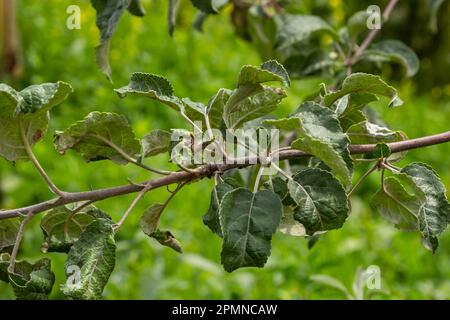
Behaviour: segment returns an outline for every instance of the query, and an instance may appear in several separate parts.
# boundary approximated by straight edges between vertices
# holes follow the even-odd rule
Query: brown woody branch
[[[46,211],[59,206],[84,201],[89,201],[96,202],[105,199],[138,192],[147,187],[149,191],[165,186],[182,182],[186,183],[207,177],[213,176],[215,172],[223,172],[235,168],[248,166],[250,164],[207,164],[189,172],[184,171],[174,172],[169,175],[140,183],[82,192],[68,193],[64,193],[64,196],[47,201],[21,208],[0,211],[0,220],[11,218],[30,213],[35,214]],[[394,153],[450,142],[450,130],[443,133],[399,142],[389,143],[390,150]],[[305,157],[310,155],[299,150],[289,149],[280,151],[279,156],[279,160],[284,160]],[[374,143],[365,145],[350,145],[349,150],[351,154],[363,154],[372,152],[375,147]],[[256,159],[247,158],[247,163],[254,163]]]

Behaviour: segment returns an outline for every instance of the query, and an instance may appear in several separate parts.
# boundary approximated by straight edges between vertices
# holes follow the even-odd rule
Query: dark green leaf
[[[216,234],[220,237],[222,237],[222,229],[220,223],[219,210],[220,204],[225,194],[235,189],[235,187],[225,182],[223,182],[216,185],[213,190],[211,194],[211,199],[209,208],[207,213],[203,217],[203,223],[210,228],[211,231]]]
[[[146,15],[145,9],[142,4],[141,1],[142,0],[130,0],[130,5],[129,3],[128,11],[133,15],[138,17],[142,17]]]
[[[123,98],[130,94],[134,94],[147,97],[158,101],[178,111],[182,108],[182,103],[179,98],[173,95],[173,88],[170,82],[166,78],[153,74],[137,72],[132,74],[130,82],[127,86],[114,90],[120,96],[118,97]]]
[[[293,177],[288,183],[289,192],[297,205],[294,212],[294,218],[304,226],[308,235],[312,235],[318,231],[323,231],[341,228],[347,218],[349,211],[347,196],[344,189],[337,179],[334,178],[329,172],[316,168],[312,168],[300,172]]]
[[[49,295],[52,290],[55,281],[55,277],[51,269],[51,260],[44,258],[33,264],[26,261],[16,261],[14,269],[14,272],[9,272],[9,281],[18,300],[47,300]]]
[[[20,220],[17,218],[9,218],[11,219],[0,220],[0,253],[1,253],[14,245],[19,228],[20,224]]]
[[[96,60],[99,67],[109,80],[111,78],[111,69],[109,63],[109,52],[110,40],[116,28],[121,17],[129,5],[129,0],[91,0],[92,5],[97,12],[96,21],[97,26],[100,31],[100,43],[96,50]]]
[[[192,4],[197,8],[203,12],[210,14],[215,14],[217,13],[217,9],[215,5],[215,1],[213,0],[191,0]]]
[[[80,237],[70,249],[65,266],[66,276],[69,280],[62,288],[63,293],[68,297],[75,299],[100,299],[104,288],[114,268],[115,264],[116,248],[112,226],[112,221],[105,219],[97,219],[87,227]],[[69,281],[74,269],[72,268],[79,268],[79,278],[76,278],[74,282]]]
[[[140,153],[141,146],[138,140],[136,139],[131,127],[125,117],[117,114],[112,113],[92,112],[83,120],[77,122],[63,132],[59,131],[55,133],[55,146],[60,154],[64,154],[67,150],[72,149],[80,153],[86,162],[109,159],[118,164],[127,164],[128,162],[123,155],[134,157]]]
[[[220,207],[220,220],[223,232],[222,263],[226,271],[231,272],[242,267],[263,267],[267,260],[270,254],[270,244],[272,236],[276,231],[279,225],[282,214],[282,205],[277,195],[271,191],[267,190],[263,190],[253,193],[243,188],[238,188],[226,194],[222,200]]]

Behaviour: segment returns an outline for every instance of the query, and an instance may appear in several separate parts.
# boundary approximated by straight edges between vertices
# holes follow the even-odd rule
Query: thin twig
[[[365,179],[379,167],[379,164],[377,163],[371,168],[363,175],[361,177],[355,184],[349,192],[348,191],[347,197],[350,198],[350,197],[359,187]]]
[[[15,268],[15,263],[20,245],[21,242],[23,238],[25,227],[28,223],[33,217],[35,215],[31,212],[28,212],[24,219],[21,223],[19,227],[18,233],[17,233],[13,249],[10,258],[10,263],[8,267],[8,272],[13,273]]]
[[[348,69],[347,68],[347,73],[350,74],[352,73],[352,66],[357,62],[359,58],[364,52],[372,42],[378,33],[380,32],[381,28],[377,28],[379,29],[375,29],[371,30],[362,43],[357,49],[353,56],[347,60],[346,64]],[[389,18],[393,10],[398,2],[398,0],[390,0],[390,1],[383,12],[383,23],[385,23]]]
[[[148,171],[158,174],[163,175],[168,175],[172,173],[172,172],[152,168],[146,165],[134,158],[129,155],[123,150],[118,146],[111,141],[101,136],[97,135],[93,135],[95,138],[103,142],[112,148],[125,160]]]
[[[45,181],[50,189],[53,193],[60,196],[60,197],[64,197],[65,193],[60,190],[53,182],[47,174],[35,156],[29,143],[24,127],[23,119],[23,115],[19,115],[19,125],[22,142],[24,146],[26,152],[29,158],[41,176]]]

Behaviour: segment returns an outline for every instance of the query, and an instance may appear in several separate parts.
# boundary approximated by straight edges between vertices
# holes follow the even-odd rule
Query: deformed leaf
[[[182,107],[182,103],[180,99],[173,95],[173,88],[170,82],[166,78],[153,74],[137,72],[132,74],[130,82],[128,85],[118,89],[114,89],[121,99],[130,94],[134,94],[147,97],[158,101],[169,106],[177,111]]]
[[[306,232],[305,227],[299,222],[294,218],[294,210],[289,207],[285,208],[284,209],[284,210],[282,218],[279,227],[279,231],[284,234],[292,236],[303,237],[307,235]]]
[[[307,102],[302,104],[296,112],[287,119],[275,120],[265,122],[280,128],[290,130],[297,129],[299,136],[291,145],[294,148],[299,149],[315,156],[322,160],[345,185],[349,185],[351,179],[353,164],[348,150],[349,140],[347,136],[343,133],[336,115],[333,111],[318,104],[313,102]]]
[[[211,98],[208,104],[207,111],[208,117],[209,115],[210,123],[212,128],[219,128],[222,118],[225,106],[228,100],[233,93],[232,90],[222,88]]]
[[[77,212],[73,213],[74,212],[65,206],[53,209],[47,212],[42,219],[40,225],[45,237],[42,247],[42,252],[68,252],[70,248],[79,238],[82,233],[86,228],[90,224],[98,218],[111,219],[107,214],[94,206],[89,206]]]
[[[150,157],[158,154],[168,152],[170,148],[171,138],[171,133],[167,131],[157,129],[152,131],[148,134],[144,136],[141,142],[143,151],[142,158],[146,157]]]
[[[412,163],[401,170],[401,172],[408,176],[423,193],[425,196],[425,203],[422,204],[418,214],[418,224],[419,230],[422,234],[423,243],[426,248],[434,252],[438,246],[438,242],[437,238],[447,227],[450,220],[450,204],[447,199],[446,190],[440,179],[431,167],[421,163]]]
[[[220,220],[219,213],[220,204],[225,194],[235,189],[235,187],[225,182],[223,182],[216,185],[213,190],[211,194],[211,199],[209,208],[207,212],[203,217],[203,223],[208,226],[211,231],[216,234],[220,237],[222,237],[222,229],[220,224]]]
[[[127,164],[128,162],[125,157],[134,157],[140,153],[141,146],[138,139],[136,139],[131,127],[125,117],[117,114],[105,112],[92,112],[84,119],[75,123],[63,132],[59,131],[55,133],[54,143],[56,148],[60,154],[64,154],[67,150],[72,149],[80,153],[86,162],[109,159],[118,164]]]
[[[116,248],[112,223],[110,220],[100,218],[91,223],[85,230],[71,248],[68,254],[68,258],[65,265],[66,277],[69,279],[72,275],[74,269],[78,270],[75,281],[69,281],[61,287],[64,295],[70,298],[77,299],[100,299],[104,288],[115,266]]]
[[[288,73],[282,64],[275,60],[270,60],[265,62],[261,65],[261,69],[266,70],[283,78],[284,85],[286,86],[290,86],[290,78]]]
[[[0,220],[0,253],[1,253],[14,245],[18,231],[20,226],[20,222],[18,218],[9,218],[11,219]]]
[[[260,84],[274,81],[277,82],[283,82],[287,87],[290,83],[289,76],[287,72],[281,64],[274,60],[270,60],[265,62],[259,67],[249,65],[243,66],[241,70],[239,75],[237,87],[248,85]]]
[[[222,200],[219,213],[223,234],[223,243],[221,256],[224,267],[226,271],[231,272],[242,267],[263,267],[267,260],[270,254],[270,244],[272,236],[276,231],[280,223],[282,215],[282,205],[278,196],[270,190],[263,190],[253,193],[243,188],[238,188],[226,194]]]
[[[25,135],[30,146],[34,146],[37,142],[43,138],[47,130],[49,118],[49,110],[63,101],[72,91],[71,86],[64,82],[58,82],[56,83],[46,83],[39,85],[34,85],[26,88],[22,91],[18,92],[8,85],[0,84],[0,145],[0,155],[10,161],[27,160],[28,157],[24,147],[21,135],[19,118],[22,118]]]
[[[118,24],[121,17],[127,8],[129,8],[129,0],[91,0],[91,3],[97,13],[96,20],[96,24],[100,32],[100,43],[96,48],[96,60],[99,67],[109,80],[111,78],[111,68],[109,62],[109,54],[110,40]]]
[[[417,215],[420,209],[421,204],[424,200],[424,196],[423,193],[419,193],[413,194],[409,193],[399,181],[393,177],[387,177],[384,181],[384,189],[379,190],[372,198],[370,202],[373,207],[376,208],[383,218],[392,223],[399,229],[408,230],[417,230]]]
[[[307,235],[314,235],[315,232],[341,228],[347,218],[349,210],[347,196],[344,189],[337,179],[334,178],[329,172],[315,168],[311,168],[299,172],[288,183],[289,193],[297,205],[294,211],[294,219],[301,223],[305,227]]]
[[[152,237],[157,240],[161,245],[166,246],[174,250],[179,253],[183,253],[181,245],[179,242],[171,232],[166,230],[157,230],[148,236]]]
[[[355,93],[367,93],[386,97],[390,99],[389,107],[395,107],[399,106],[403,104],[402,100],[398,98],[396,89],[392,87],[387,84],[378,76],[373,75],[364,73],[354,73],[346,78],[343,83],[341,89],[335,92],[327,94],[324,98],[324,102],[325,106],[329,107],[337,100],[348,94]]]
[[[14,272],[8,272],[9,276],[9,281],[18,300],[47,300],[49,295],[52,290],[55,280],[55,276],[51,270],[51,262],[49,258],[44,258],[33,264],[26,261],[16,261],[14,268]]]
[[[360,58],[362,60],[367,60],[377,62],[389,62],[398,63],[403,66],[406,71],[406,75],[410,77],[414,76],[418,72],[420,65],[419,59],[413,50],[402,42],[398,40],[384,40],[374,44],[367,50],[364,53]]]

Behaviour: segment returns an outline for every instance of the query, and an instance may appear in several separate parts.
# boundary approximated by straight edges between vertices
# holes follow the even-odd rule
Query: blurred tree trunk
[[[14,78],[19,77],[22,72],[22,64],[19,34],[16,19],[16,0],[0,0],[0,58],[1,56],[0,65],[0,74],[7,74]]]

